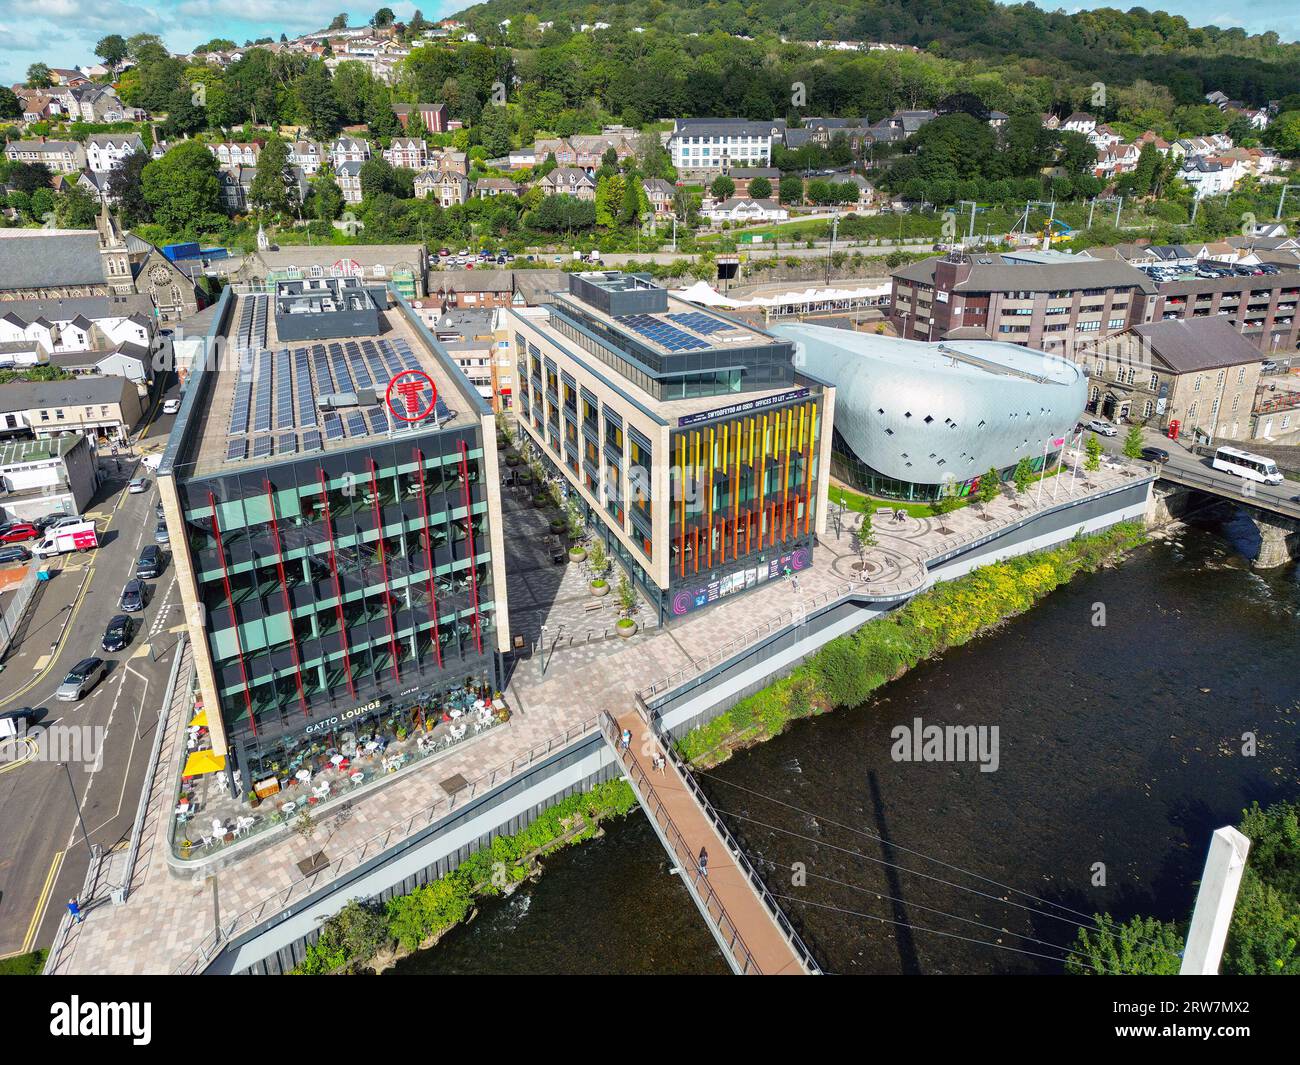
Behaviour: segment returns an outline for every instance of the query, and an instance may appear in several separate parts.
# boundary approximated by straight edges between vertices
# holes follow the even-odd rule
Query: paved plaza
[[[212,942],[217,913],[224,931],[245,929],[351,869],[528,764],[592,728],[601,710],[620,714],[633,705],[635,692],[672,677],[675,683],[700,671],[703,659],[738,652],[792,612],[816,609],[853,591],[892,596],[913,590],[926,580],[924,560],[961,543],[976,540],[1060,502],[1129,484],[1138,470],[1110,463],[1096,474],[1064,475],[1015,499],[1010,491],[984,509],[973,504],[941,519],[909,517],[897,523],[881,512],[873,519],[878,545],[867,552],[865,572],[851,543],[852,513],[820,541],[813,564],[792,579],[776,580],[656,628],[647,606],[638,611],[643,630],[628,640],[585,638],[614,622],[616,606],[601,606],[599,620],[587,611],[586,577],[580,564],[555,564],[547,541],[549,517],[506,493],[506,542],[512,633],[525,635],[525,648],[509,656],[506,698],[513,718],[473,743],[459,745],[382,779],[375,787],[320,808],[316,833],[309,839],[283,829],[242,860],[181,879],[167,865],[169,814],[175,804],[174,780],[191,706],[177,698],[151,800],[151,812],[128,903],[115,906],[105,898],[91,901],[84,923],[72,925],[51,967],[58,972],[135,974],[193,971],[196,948]],[[324,851],[324,870],[306,877],[298,864]],[[547,642],[537,647],[541,624],[547,624]],[[105,895],[111,872],[100,877]]]

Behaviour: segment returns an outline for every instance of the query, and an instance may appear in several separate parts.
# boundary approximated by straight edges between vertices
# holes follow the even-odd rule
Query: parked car
[[[1267,373],[1276,371],[1278,367],[1275,361],[1269,360],[1264,360],[1261,365],[1261,372]]]
[[[147,491],[149,483],[146,478],[137,478],[130,481],[128,485],[128,494],[140,494]]]
[[[129,613],[135,613],[142,612],[145,606],[147,597],[147,586],[138,578],[133,578],[125,584],[119,600],[119,609]]]
[[[135,623],[129,615],[119,614],[110,619],[101,642],[102,649],[108,652],[117,652],[122,650],[129,644],[135,629]]]
[[[21,543],[39,538],[40,532],[35,525],[27,522],[19,522],[15,523],[8,523],[0,527],[0,543],[5,544]]]
[[[165,521],[160,520],[157,524],[154,536],[155,543],[160,544],[169,544],[169,536]]]
[[[1143,460],[1155,462],[1164,463],[1169,460],[1169,453],[1166,449],[1150,446],[1141,448],[1140,456]]]
[[[165,567],[166,561],[165,552],[158,545],[148,545],[142,551],[136,565],[136,577],[142,580],[152,580],[158,578]]]
[[[23,562],[28,561],[31,557],[31,553],[27,548],[20,545],[10,545],[8,546],[0,547],[0,563]]]
[[[73,666],[55,693],[55,698],[61,701],[78,701],[90,692],[103,678],[107,670],[107,662],[97,657],[90,657],[82,660]]]
[[[165,516],[162,503],[160,501],[155,504],[155,513],[157,518],[160,522],[164,520]]]
[[[1113,437],[1118,435],[1118,428],[1114,425],[1102,419],[1092,418],[1083,423],[1085,428],[1102,436]]]

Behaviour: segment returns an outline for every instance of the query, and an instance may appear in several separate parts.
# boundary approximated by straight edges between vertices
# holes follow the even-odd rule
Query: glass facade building
[[[822,381],[795,370],[792,345],[750,325],[671,298],[665,290],[633,275],[599,272],[569,275],[569,288],[544,309],[511,312],[519,391],[515,416],[534,453],[563,483],[595,534],[655,605],[661,620],[683,614],[811,562],[816,535],[824,520],[834,393]]]
[[[219,708],[226,749],[245,783],[282,772],[286,763],[302,764],[303,751],[332,749],[344,733],[409,731],[452,690],[490,694],[502,684],[499,650],[503,647],[505,577],[500,568],[500,505],[496,482],[495,434],[489,408],[446,356],[404,305],[384,312],[407,332],[424,362],[455,390],[439,397],[459,409],[445,424],[400,425],[302,453],[253,462],[213,462],[206,458],[204,435],[221,430],[221,418],[209,413],[223,370],[206,369],[191,380],[158,476],[192,636],[203,655],[198,671],[207,706]],[[223,303],[217,323],[233,313]]]

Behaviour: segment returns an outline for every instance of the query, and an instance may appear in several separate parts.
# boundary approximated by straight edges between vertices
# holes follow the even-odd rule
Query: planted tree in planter
[[[1013,473],[1013,483],[1018,494],[1023,494],[1028,488],[1032,480],[1033,475],[1030,462],[1027,457],[1022,457],[1018,462]]]
[[[1097,436],[1089,436],[1085,449],[1086,455],[1084,462],[1084,469],[1090,473],[1097,472],[1101,465],[1102,447]]]
[[[567,532],[571,542],[569,555],[572,561],[581,561],[588,556],[580,542],[584,534],[585,528],[578,498],[575,494],[570,496],[565,509],[565,519],[567,526]]]
[[[981,478],[977,492],[977,498],[981,506],[982,517],[986,520],[990,520],[987,514],[987,505],[999,496],[1001,489],[1000,477],[996,468],[990,468]]]
[[[861,523],[853,530],[852,537],[854,547],[861,562],[868,548],[876,545],[872,522],[872,516],[869,510],[863,513]]]
[[[1127,432],[1122,449],[1123,453],[1127,458],[1135,460],[1142,458],[1142,451],[1145,444],[1141,425],[1133,424]]]
[[[955,497],[945,492],[935,499],[930,505],[932,515],[939,520],[939,532],[946,535],[952,531],[945,526],[944,517],[958,507],[958,501]]]
[[[590,582],[590,589],[594,595],[604,595],[608,593],[609,589],[606,577],[609,565],[609,561],[602,543],[598,539],[593,541],[588,556],[588,562],[592,578]]]
[[[616,594],[619,603],[621,616],[616,626],[620,636],[629,636],[635,633],[637,626],[633,616],[637,608],[638,602],[635,590],[627,575],[623,572],[619,578]]]

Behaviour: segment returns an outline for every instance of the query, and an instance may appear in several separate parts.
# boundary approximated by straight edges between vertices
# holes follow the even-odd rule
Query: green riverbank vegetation
[[[1079,536],[1052,549],[1000,561],[931,588],[894,612],[832,641],[786,676],[681,738],[678,751],[692,763],[707,768],[726,760],[734,750],[762,742],[782,732],[793,721],[841,707],[859,706],[876,690],[927,658],[962,644],[1023,611],[1081,571],[1091,572],[1145,541],[1145,532],[1141,522],[1125,522],[1091,536]]]
[[[1226,975],[1300,975],[1300,803],[1283,801],[1263,809],[1255,802],[1245,811],[1237,828],[1252,841],[1238,895],[1219,971]],[[1177,975],[1189,920],[1180,923],[1139,916],[1119,923],[1108,914],[1097,914],[1094,929],[1080,929],[1072,956],[1066,962],[1066,972],[1078,975]]]
[[[292,973],[299,975],[332,975],[384,969],[410,953],[433,945],[442,935],[472,915],[476,899],[504,895],[537,871],[540,858],[598,835],[602,821],[626,815],[637,803],[627,781],[618,780],[596,786],[587,792],[561,800],[516,834],[498,836],[451,872],[406,895],[393,898],[381,907],[354,900],[322,925],[320,937],[307,948],[305,959]]]

